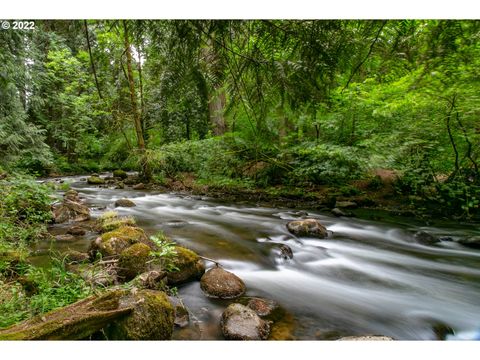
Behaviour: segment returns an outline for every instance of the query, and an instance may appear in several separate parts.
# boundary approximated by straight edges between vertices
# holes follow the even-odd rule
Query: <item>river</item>
[[[293,335],[296,339],[312,340],[325,338],[325,334],[337,333],[342,335],[381,334],[400,340],[436,339],[434,328],[451,327],[455,333],[454,339],[468,338],[469,334],[480,328],[480,251],[464,247],[454,241],[443,241],[433,246],[421,245],[414,240],[413,233],[422,230],[437,236],[459,237],[480,234],[480,230],[477,226],[448,223],[424,226],[420,223],[400,218],[394,222],[341,218],[307,209],[297,210],[265,207],[245,204],[227,204],[209,198],[171,193],[100,188],[89,185],[78,176],[62,178],[92,207],[92,218],[98,217],[103,211],[97,208],[113,208],[115,200],[127,197],[136,203],[136,207],[115,209],[121,215],[132,215],[149,236],[162,230],[175,241],[207,257],[218,260],[223,267],[245,280],[248,296],[260,296],[275,300],[290,314],[294,322]],[[205,298],[197,281],[178,287],[178,294],[191,313],[191,327],[174,332],[175,339],[222,339],[218,324],[221,314],[228,302]],[[322,222],[332,234],[328,239],[296,237],[288,232],[285,225],[288,221],[304,217],[306,213]],[[85,252],[95,235],[92,231],[72,242],[40,243],[36,250],[36,262],[46,258],[49,249],[62,251],[68,248]],[[279,247],[283,243],[292,249],[293,259],[281,258]],[[54,225],[53,233],[62,233],[67,225]],[[207,268],[214,265],[206,262]]]

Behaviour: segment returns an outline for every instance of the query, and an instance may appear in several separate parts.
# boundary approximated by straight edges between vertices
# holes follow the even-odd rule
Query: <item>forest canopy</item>
[[[317,186],[344,185],[359,179],[368,179],[375,186],[375,171],[381,169],[396,172],[396,192],[414,201],[427,201],[441,206],[447,213],[467,218],[479,213],[480,177],[478,163],[480,134],[478,105],[480,57],[480,22],[465,20],[67,20],[37,20],[32,30],[0,30],[0,172],[28,172],[36,175],[69,174],[119,169],[140,170],[146,179],[161,183],[184,174],[193,174],[199,183],[256,188],[283,186],[310,189]]]

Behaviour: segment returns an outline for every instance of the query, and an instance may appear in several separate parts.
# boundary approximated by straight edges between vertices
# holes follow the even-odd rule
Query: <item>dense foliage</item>
[[[343,184],[370,177],[376,169],[393,170],[399,179],[395,185],[397,193],[428,203],[450,215],[465,217],[479,215],[480,197],[478,105],[480,56],[480,23],[476,21],[419,20],[363,21],[341,20],[256,20],[244,21],[212,20],[150,21],[93,20],[89,21],[37,21],[35,31],[0,31],[0,165],[9,171],[20,169],[39,174],[80,172],[119,168],[141,170],[146,177],[162,182],[186,172],[193,173],[200,183],[240,184],[245,187],[286,186],[305,187]]]

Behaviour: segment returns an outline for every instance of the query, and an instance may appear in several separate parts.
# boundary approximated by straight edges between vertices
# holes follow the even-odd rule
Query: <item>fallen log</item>
[[[75,340],[84,339],[103,328],[114,320],[119,319],[131,312],[134,308],[133,304],[128,306],[120,302],[121,298],[126,295],[126,290],[114,290],[98,296],[93,296],[86,298],[68,306],[54,310],[46,314],[40,315],[4,329],[0,329],[0,340]]]

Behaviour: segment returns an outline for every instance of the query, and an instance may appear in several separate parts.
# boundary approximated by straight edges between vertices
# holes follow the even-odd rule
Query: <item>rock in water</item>
[[[300,220],[290,221],[287,225],[287,229],[293,234],[299,236],[311,236],[321,238],[326,238],[328,235],[327,229],[316,219],[306,219],[304,220]]]
[[[439,242],[441,241],[432,235],[424,231],[419,231],[414,234],[414,238],[420,243],[424,245],[432,245]]]
[[[274,310],[278,307],[278,305],[275,301],[267,299],[259,298],[254,298],[250,299],[247,305],[250,309],[254,310],[257,315],[262,317],[271,315]]]
[[[70,228],[69,228],[67,232],[67,234],[75,235],[78,236],[82,236],[86,234],[86,230],[83,228],[79,226],[74,226]]]
[[[338,208],[335,208],[331,210],[331,212],[333,215],[338,217],[347,216],[347,214],[342,211]]]
[[[263,340],[267,339],[270,331],[269,323],[261,319],[252,309],[240,304],[235,303],[228,306],[226,310],[223,312],[221,320],[221,328],[225,338],[231,340]]]
[[[120,199],[116,201],[115,202],[115,207],[133,207],[137,205],[132,201],[128,199]]]
[[[105,184],[105,180],[101,178],[98,176],[92,176],[86,179],[88,184],[96,185]]]
[[[119,169],[113,171],[113,176],[116,177],[123,179],[127,178],[128,177],[127,173],[123,170]]]
[[[236,298],[244,294],[246,290],[244,282],[234,274],[219,267],[215,267],[206,272],[202,277],[200,283],[201,288],[205,295],[212,298],[231,299]]]
[[[75,237],[73,235],[69,234],[64,234],[62,235],[56,235],[55,238],[58,241],[71,241],[75,240]]]
[[[122,251],[134,244],[140,242],[144,243],[148,242],[147,237],[142,229],[130,226],[124,226],[114,230],[103,234],[90,243],[89,254],[93,260],[99,252],[103,257],[109,256],[116,256],[121,255]]]
[[[335,207],[337,208],[354,209],[358,207],[357,203],[350,201],[336,201]]]
[[[476,248],[476,249],[480,249],[480,236],[474,236],[466,238],[465,238],[458,240],[458,244],[459,243],[467,247]]]
[[[173,264],[178,270],[167,273],[168,281],[169,285],[175,285],[183,283],[194,280],[200,279],[205,272],[205,267],[202,260],[200,258],[196,253],[190,250],[176,245],[175,250],[177,254],[173,261]]]
[[[144,190],[145,188],[145,184],[141,183],[137,184],[132,187],[134,190]]]
[[[164,292],[152,290],[140,290],[132,293],[128,296],[121,299],[120,307],[128,307],[133,306],[134,308],[132,313],[122,319],[116,321],[110,326],[106,332],[108,340],[169,340],[172,336],[174,325],[174,309],[167,296]]]

